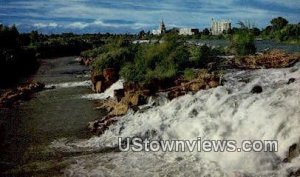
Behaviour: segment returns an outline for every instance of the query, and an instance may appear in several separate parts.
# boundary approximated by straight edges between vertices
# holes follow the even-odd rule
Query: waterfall
[[[288,152],[289,147],[295,143],[299,143],[300,133],[300,62],[293,67],[280,69],[269,69],[238,71],[230,71],[224,77],[224,85],[212,89],[199,91],[195,94],[188,94],[142,112],[135,113],[131,112],[119,118],[118,122],[111,126],[102,136],[80,141],[64,143],[58,141],[53,143],[52,147],[69,151],[99,149],[110,147],[118,147],[118,137],[140,137],[159,140],[194,140],[200,137],[204,140],[235,140],[238,144],[245,140],[278,140],[278,152],[161,152],[132,152],[110,152],[77,157],[75,163],[66,168],[65,172],[68,177],[77,174],[93,176],[97,174],[101,176],[119,176],[116,174],[145,176],[164,175],[174,176],[284,176],[300,167],[300,157],[294,159],[289,163],[282,163]],[[253,86],[259,86],[263,89],[261,93],[251,93]],[[294,78],[296,82],[288,83],[290,78]]]

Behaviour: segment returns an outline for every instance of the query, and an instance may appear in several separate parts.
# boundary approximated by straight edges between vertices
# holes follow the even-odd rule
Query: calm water
[[[278,43],[273,41],[256,41],[255,44],[256,42],[257,51],[261,51],[268,48],[271,49],[280,49],[290,53],[295,52],[300,52],[300,45],[294,44],[293,45],[289,44]],[[229,45],[229,41],[225,40],[199,40],[201,41],[196,41],[205,44],[207,44],[213,46],[219,46],[224,47]]]
[[[34,98],[15,109],[4,109],[0,111],[0,121],[4,122],[5,130],[5,139],[1,146],[0,174],[7,169],[18,169],[19,165],[37,163],[40,161],[46,161],[58,157],[46,148],[53,140],[64,137],[74,139],[89,137],[90,135],[86,130],[87,123],[97,118],[101,113],[94,110],[93,102],[79,98],[82,95],[91,92],[88,84],[82,82],[90,79],[87,75],[88,70],[85,66],[81,66],[75,61],[75,57],[68,57],[55,59],[43,60],[40,68],[34,79],[43,82],[47,85],[52,84],[59,84],[56,89],[43,91],[35,94]],[[33,166],[30,170],[37,170]]]

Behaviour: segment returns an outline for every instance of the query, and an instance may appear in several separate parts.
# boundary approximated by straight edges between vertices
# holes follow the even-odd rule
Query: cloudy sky
[[[239,21],[249,21],[259,27],[268,26],[270,19],[280,16],[287,18],[292,23],[298,23],[300,18],[300,0],[0,0],[0,23],[7,25],[16,24],[19,29],[24,32],[34,30],[38,30],[45,33],[51,33],[72,32],[81,33],[90,32],[88,33],[101,32],[124,33],[124,32],[133,33],[143,30],[149,30],[157,27],[161,19],[163,18],[168,28],[175,27],[194,27],[202,29],[210,26],[211,19],[230,19],[234,25]]]

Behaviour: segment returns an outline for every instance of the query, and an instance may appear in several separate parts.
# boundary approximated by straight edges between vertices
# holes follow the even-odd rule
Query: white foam
[[[79,61],[77,62],[81,61],[81,58],[80,57],[76,57],[74,60],[75,61]]]
[[[101,137],[94,137],[88,140],[65,144],[53,143],[52,146],[69,151],[76,149],[97,149],[107,147],[115,147],[118,142],[118,137],[148,137],[151,130],[155,130],[155,134],[149,137],[154,139],[171,140],[194,140],[198,137],[209,140],[235,140],[239,142],[246,140],[278,140],[279,146],[278,152],[217,152],[165,153],[161,152],[155,153],[145,152],[137,153],[131,152],[109,153],[80,157],[77,162],[66,169],[66,174],[70,176],[77,174],[92,176],[96,173],[100,176],[116,176],[120,174],[127,176],[204,176],[209,174],[213,176],[286,176],[290,171],[299,168],[300,158],[296,158],[290,163],[281,163],[285,157],[291,145],[299,142],[300,134],[300,62],[292,68],[233,72],[225,75],[225,85],[209,90],[200,91],[194,95],[189,94],[175,99],[160,106],[151,108],[141,113],[130,112],[113,125]],[[255,84],[262,86],[263,90],[262,94],[255,94],[249,93]],[[291,77],[297,79],[294,83],[286,84]],[[246,79],[250,82],[242,82]]]
[[[53,84],[49,84],[44,87],[47,88],[53,88],[51,87],[60,88],[65,88],[80,87],[90,87],[92,84],[90,80],[85,80],[87,81],[70,82],[68,82]]]
[[[120,79],[122,80],[119,80],[108,88],[104,93],[97,94],[99,93],[89,94],[83,95],[81,98],[92,100],[98,100],[102,99],[113,98],[114,96],[114,90],[122,89],[123,87],[124,80]]]

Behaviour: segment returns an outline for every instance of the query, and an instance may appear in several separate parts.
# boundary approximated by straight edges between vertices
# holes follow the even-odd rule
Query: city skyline
[[[23,32],[28,32],[32,30],[37,30],[44,33],[60,33],[64,32],[85,33],[95,33],[99,32],[104,33],[108,32],[113,33],[135,33],[141,30],[149,31],[157,28],[162,18],[165,21],[167,28],[177,27],[206,28],[210,27],[212,18],[217,19],[230,19],[235,27],[237,21],[250,21],[260,28],[268,25],[271,19],[280,16],[285,18],[292,23],[298,23],[300,15],[300,2],[292,0],[281,1],[279,0],[267,0],[262,2],[257,0],[226,0],[219,2],[207,0],[190,0],[186,1],[172,0],[166,0],[162,2],[158,0],[151,0],[144,2],[133,0],[115,1],[103,0],[99,1],[93,0],[72,0],[68,1],[50,0],[40,1],[42,0],[0,0],[0,23],[7,25],[15,24]]]

